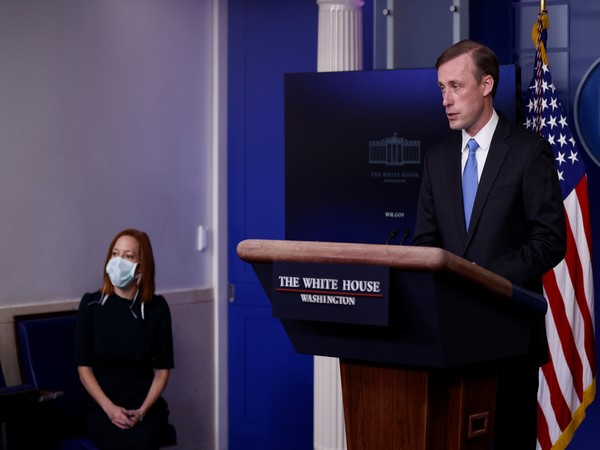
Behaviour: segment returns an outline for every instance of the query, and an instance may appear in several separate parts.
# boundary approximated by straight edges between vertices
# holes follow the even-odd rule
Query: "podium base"
[[[492,446],[492,437],[497,377],[495,368],[491,366],[479,366],[456,369],[417,369],[344,360],[340,360],[340,369],[348,450],[378,450],[383,449],[406,450],[490,450]]]

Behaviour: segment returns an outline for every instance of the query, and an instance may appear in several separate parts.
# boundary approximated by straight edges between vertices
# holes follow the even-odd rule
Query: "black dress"
[[[138,409],[142,404],[152,383],[155,369],[170,369],[174,367],[171,320],[168,304],[163,296],[156,296],[141,309],[140,303],[112,295],[101,305],[101,293],[84,294],[80,304],[78,314],[75,365],[92,367],[96,378],[104,392],[116,405],[129,409]],[[122,449],[137,450],[158,448],[161,438],[167,431],[169,414],[166,402],[161,396],[146,413],[142,422],[127,430],[116,427],[95,401],[91,397],[86,415],[86,425],[88,432],[101,449]]]

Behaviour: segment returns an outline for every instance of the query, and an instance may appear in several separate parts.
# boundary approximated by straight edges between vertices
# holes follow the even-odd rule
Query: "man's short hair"
[[[462,55],[466,54],[470,55],[474,64],[474,76],[477,82],[481,82],[482,78],[486,75],[492,76],[494,83],[491,94],[493,99],[496,93],[499,80],[499,65],[498,60],[494,52],[488,47],[476,41],[466,39],[460,41],[446,49],[437,59],[435,67],[439,69],[440,65]]]

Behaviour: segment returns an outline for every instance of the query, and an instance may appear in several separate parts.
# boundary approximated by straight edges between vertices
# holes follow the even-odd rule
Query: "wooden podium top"
[[[250,239],[239,243],[236,251],[242,260],[251,263],[271,263],[275,261],[305,262],[327,264],[346,264],[388,266],[397,270],[433,272],[447,272],[484,287],[490,291],[503,297],[511,298],[513,294],[513,286],[509,280],[447,251],[439,248],[395,245],[390,245],[281,240],[266,240]]]

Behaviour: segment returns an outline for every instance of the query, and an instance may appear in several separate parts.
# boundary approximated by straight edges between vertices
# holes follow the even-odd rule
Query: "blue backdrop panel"
[[[285,77],[285,103],[286,239],[346,242],[385,243],[392,230],[398,230],[399,236],[394,242],[399,242],[407,230],[414,230],[416,202],[421,181],[423,156],[428,148],[452,134],[445,115],[435,69],[405,69],[401,70],[290,74]],[[502,66],[499,86],[495,102],[497,108],[514,123],[516,112],[516,71],[514,66]],[[404,243],[411,243],[409,236]]]

